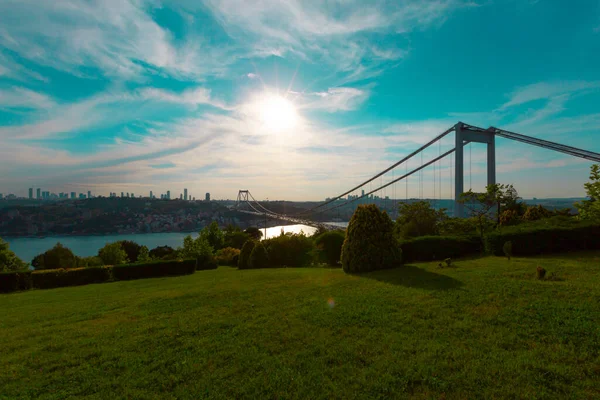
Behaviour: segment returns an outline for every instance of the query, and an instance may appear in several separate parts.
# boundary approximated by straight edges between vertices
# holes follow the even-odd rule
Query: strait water
[[[98,250],[108,243],[123,240],[130,240],[142,245],[144,245],[151,249],[158,246],[169,246],[175,248],[182,246],[184,237],[191,235],[196,238],[199,233],[190,233],[175,232],[171,233],[125,234],[95,236],[52,236],[40,238],[13,238],[7,237],[2,239],[8,242],[12,251],[25,262],[31,262],[36,255],[40,254],[53,247],[58,241],[72,250],[75,254],[82,257],[93,256],[97,254]],[[290,225],[286,226],[279,226],[267,228],[267,238],[280,235],[282,228],[284,232],[300,233],[302,230],[305,234],[309,235],[315,232],[316,228],[305,225]],[[344,228],[348,223],[332,223]]]

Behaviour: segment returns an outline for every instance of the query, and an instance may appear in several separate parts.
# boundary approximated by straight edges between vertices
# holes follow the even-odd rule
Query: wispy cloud
[[[541,99],[548,99],[552,97],[586,90],[591,90],[600,88],[600,81],[561,81],[557,82],[542,82],[529,85],[519,88],[510,94],[510,100],[502,105],[500,109],[503,109]]]
[[[326,91],[322,92],[302,93],[292,92],[297,98],[300,103],[298,108],[305,109],[315,109],[328,112],[348,111],[357,109],[369,96],[369,90],[347,87],[337,87],[335,88],[330,88]]]

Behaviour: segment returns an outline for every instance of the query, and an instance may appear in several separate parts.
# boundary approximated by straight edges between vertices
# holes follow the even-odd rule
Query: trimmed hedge
[[[0,293],[7,293],[16,291],[25,290],[31,289],[32,285],[31,280],[31,271],[14,271],[10,272],[0,272]]]
[[[600,225],[591,223],[581,223],[571,226],[555,226],[513,227],[507,228],[488,234],[485,240],[485,248],[488,253],[498,256],[504,256],[503,247],[506,242],[512,242],[512,256],[524,256],[544,254],[560,253],[584,250],[593,250],[600,249]]]
[[[480,254],[482,250],[482,246],[480,238],[473,236],[456,237],[452,236],[423,236],[401,242],[402,255],[405,262],[443,260],[447,258],[457,258],[471,255]]]
[[[212,255],[204,255],[202,256],[197,258],[196,261],[196,270],[213,270],[218,268],[218,263],[216,258]]]
[[[163,260],[154,262],[119,265],[112,267],[114,280],[128,280],[148,278],[170,276],[193,274],[196,269],[197,261],[194,259],[190,259],[186,260]]]
[[[38,270],[31,273],[32,287],[39,289],[45,289],[62,287],[83,285],[95,283],[103,283],[111,280],[111,274],[110,267],[91,267],[87,268],[65,269]]]

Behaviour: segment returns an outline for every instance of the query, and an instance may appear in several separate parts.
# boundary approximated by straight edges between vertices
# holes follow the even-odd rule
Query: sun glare
[[[297,124],[298,116],[295,108],[292,102],[278,95],[269,95],[261,101],[259,108],[260,118],[265,127],[271,131],[278,132],[286,131],[292,128]]]

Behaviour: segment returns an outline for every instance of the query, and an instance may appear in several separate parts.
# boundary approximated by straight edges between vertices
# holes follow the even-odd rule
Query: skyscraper
[[[170,190],[168,190],[166,196],[167,200],[170,200],[171,199]]]
[[[186,188],[184,188],[184,200],[188,201],[186,200],[188,200],[188,189]]]
[[[210,193],[207,192],[205,195],[205,201],[208,201],[206,202],[210,201]]]
[[[71,192],[71,199],[76,199],[76,192]]]
[[[91,195],[91,191],[88,191],[87,193],[87,197],[89,200],[92,196]]]
[[[36,194],[37,194],[36,198],[39,199],[41,199],[41,189],[39,188],[37,188]]]
[[[29,188],[29,198],[30,200],[33,199],[33,188]]]
[[[149,193],[150,199],[154,198],[153,197],[153,193],[151,190]]]
[[[180,200],[184,199],[183,198],[183,194],[180,194]]]

